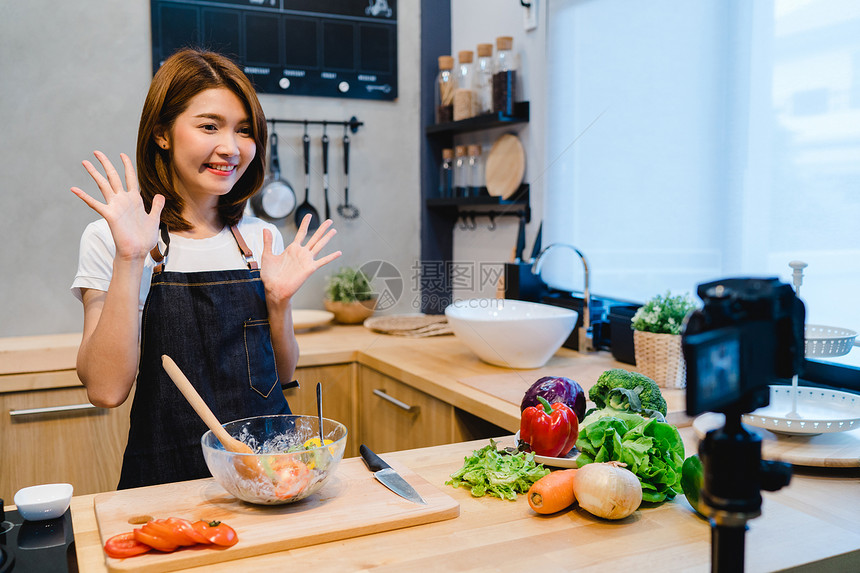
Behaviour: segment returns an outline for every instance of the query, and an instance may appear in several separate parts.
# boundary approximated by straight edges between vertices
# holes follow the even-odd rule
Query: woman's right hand
[[[104,204],[77,187],[72,187],[71,191],[108,222],[117,249],[116,257],[128,260],[143,260],[157,242],[160,216],[165,200],[162,195],[157,195],[153,198],[151,211],[147,213],[140,194],[137,177],[130,158],[125,154],[120,155],[124,166],[125,188],[117,171],[104,153],[95,150],[94,154],[101,164],[105,172],[104,177],[90,161],[84,160],[82,164],[98,186],[105,200]]]

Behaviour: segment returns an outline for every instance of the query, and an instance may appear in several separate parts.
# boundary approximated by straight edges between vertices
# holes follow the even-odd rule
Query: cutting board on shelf
[[[252,505],[241,501],[227,492],[212,478],[105,493],[93,498],[102,546],[112,535],[131,531],[147,518],[181,517],[195,521],[200,519],[224,521],[237,531],[239,542],[231,548],[219,549],[203,546],[181,549],[172,553],[153,552],[127,559],[105,558],[110,571],[170,571],[328,542],[453,518],[459,516],[459,503],[451,497],[407,468],[391,464],[424,498],[428,505],[416,504],[403,499],[378,483],[359,457],[342,460],[337,471],[319,492],[296,503],[277,506]]]

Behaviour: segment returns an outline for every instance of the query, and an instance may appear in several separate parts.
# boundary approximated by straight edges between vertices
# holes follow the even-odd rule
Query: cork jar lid
[[[493,48],[492,44],[488,43],[477,44],[477,53],[478,57],[492,57]]]
[[[454,58],[449,55],[438,56],[438,65],[440,70],[449,70],[453,69],[454,65]]]
[[[473,52],[470,50],[466,50],[458,52],[458,59],[460,63],[473,63]]]
[[[509,36],[500,36],[502,37],[497,37],[496,41],[496,45],[498,50],[511,50],[513,45],[513,38]]]

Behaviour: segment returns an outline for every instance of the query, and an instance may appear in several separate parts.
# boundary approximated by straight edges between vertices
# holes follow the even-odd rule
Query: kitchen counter
[[[390,462],[406,466],[459,501],[461,514],[454,519],[201,567],[193,571],[283,571],[285,566],[305,571],[352,571],[372,569],[399,571],[481,570],[504,571],[651,571],[710,570],[710,530],[706,522],[694,514],[683,496],[655,508],[642,508],[628,519],[613,523],[595,518],[578,508],[551,516],[539,516],[531,511],[522,496],[515,503],[492,498],[472,498],[468,491],[443,485],[449,474],[460,468],[464,455],[488,443],[484,440],[398,452],[386,455]],[[860,486],[860,470],[855,470],[797,471],[789,487],[778,492],[764,494],[763,516],[750,521],[746,541],[747,571],[772,571],[790,569],[796,571],[860,571]],[[93,506],[93,495],[75,497],[71,505],[78,562],[81,573],[106,571]],[[692,428],[681,429],[689,452],[695,447]],[[513,444],[512,436],[501,438],[501,445]]]
[[[462,382],[484,376],[521,377],[522,391],[539,377],[551,372],[572,377],[587,389],[601,372],[610,368],[634,368],[629,365],[616,362],[607,351],[585,354],[562,348],[553,356],[545,367],[537,370],[511,370],[482,362],[453,336],[441,336],[425,338],[406,338],[375,333],[361,326],[345,326],[337,325],[297,333],[300,350],[299,368],[353,362],[369,367],[511,432],[519,430],[519,405]],[[81,386],[74,373],[76,353],[81,334],[0,339],[0,393],[58,387]],[[663,389],[670,411],[669,420],[677,425],[689,424],[684,414],[684,390]],[[37,378],[31,373],[37,370],[44,374]]]

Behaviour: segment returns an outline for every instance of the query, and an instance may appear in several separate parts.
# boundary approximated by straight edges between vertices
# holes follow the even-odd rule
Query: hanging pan
[[[284,220],[294,211],[297,203],[295,192],[291,184],[280,177],[280,171],[278,153],[278,138],[273,125],[273,129],[270,138],[270,157],[269,172],[263,186],[251,199],[251,204],[255,214],[268,221],[277,222]]]

